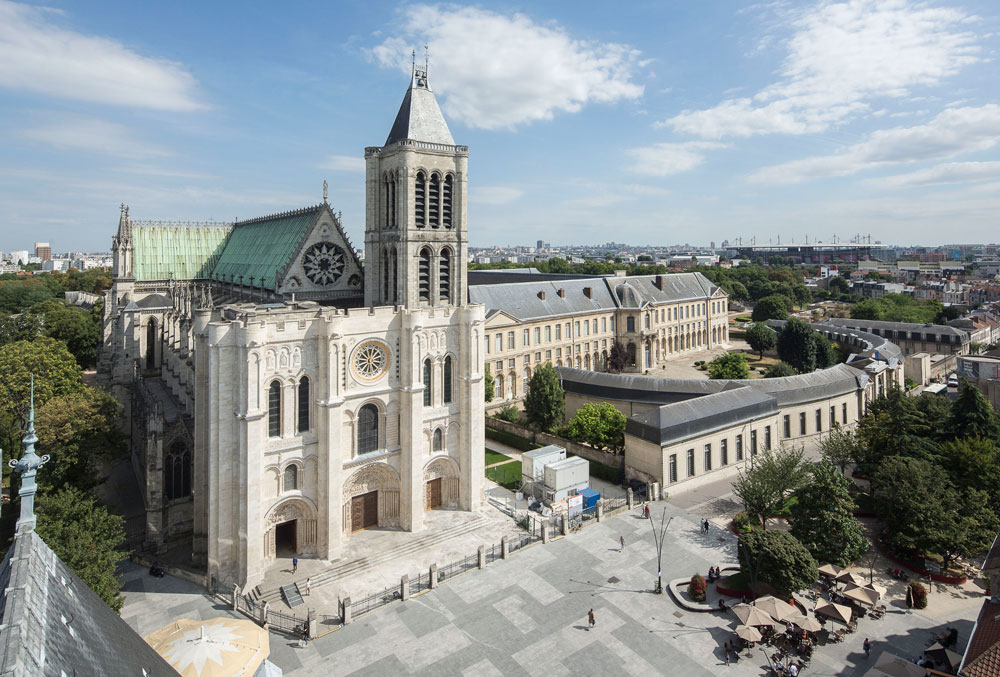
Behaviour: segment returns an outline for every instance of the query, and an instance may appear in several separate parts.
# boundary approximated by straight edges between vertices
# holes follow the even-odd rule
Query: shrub
[[[520,423],[521,414],[515,405],[505,405],[497,415],[497,418],[512,423]]]
[[[699,574],[695,573],[692,577],[689,584],[689,594],[692,600],[698,602],[702,602],[706,601],[707,584],[705,578]]]
[[[910,581],[909,586],[914,608],[919,609],[923,609],[927,607],[927,590],[921,583],[914,581]]]
[[[492,439],[505,444],[520,451],[530,451],[539,448],[540,445],[535,444],[525,439],[509,433],[492,428],[486,426],[485,431],[485,437]]]
[[[734,516],[733,521],[733,525],[738,532],[741,532],[745,530],[749,527],[755,526],[753,519],[744,511],[741,511]]]

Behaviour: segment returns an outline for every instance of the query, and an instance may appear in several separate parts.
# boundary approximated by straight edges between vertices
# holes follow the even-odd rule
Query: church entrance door
[[[378,491],[373,491],[352,498],[351,513],[351,528],[352,532],[361,530],[378,525]]]
[[[442,504],[442,478],[437,478],[426,483],[426,509],[429,510],[440,508]]]
[[[275,552],[278,557],[289,557],[298,554],[297,531],[297,520],[290,520],[275,526]]]

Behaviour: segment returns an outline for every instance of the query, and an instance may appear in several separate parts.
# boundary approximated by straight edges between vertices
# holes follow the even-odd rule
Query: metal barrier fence
[[[391,603],[401,598],[400,590],[398,586],[384,588],[385,589],[360,600],[352,603],[351,608],[352,617],[362,615],[368,613]]]
[[[508,544],[509,552],[513,552],[522,548],[529,544],[534,540],[531,534],[525,534],[508,539]]]
[[[421,592],[430,588],[430,573],[424,573],[418,575],[411,580],[410,594],[412,595],[416,593]]]
[[[488,564],[502,558],[501,545],[499,544],[495,544],[485,549],[485,555],[486,563]]]
[[[627,507],[628,502],[626,497],[604,497],[601,499],[603,507],[605,513],[609,513],[616,510]]]
[[[306,624],[306,619],[301,619],[293,615],[269,609],[267,613],[267,622],[272,629],[292,634],[300,633]]]
[[[478,568],[478,554],[472,555],[444,566],[439,569],[439,580],[443,580],[448,579],[472,569]]]

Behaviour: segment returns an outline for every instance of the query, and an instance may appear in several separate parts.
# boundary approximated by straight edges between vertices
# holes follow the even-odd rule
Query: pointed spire
[[[455,146],[453,138],[444,119],[429,83],[427,70],[429,58],[425,45],[425,66],[419,69],[415,64],[415,50],[412,54],[412,71],[411,82],[402,102],[390,132],[384,145],[388,146],[404,139]]]
[[[16,525],[19,532],[22,528],[33,529],[36,523],[36,517],[33,510],[35,493],[37,488],[35,477],[38,468],[47,463],[50,457],[46,455],[39,457],[33,447],[38,440],[34,426],[33,374],[31,380],[30,402],[26,434],[23,439],[25,450],[20,460],[11,460],[8,465],[22,476],[19,496],[21,500],[20,515]]]

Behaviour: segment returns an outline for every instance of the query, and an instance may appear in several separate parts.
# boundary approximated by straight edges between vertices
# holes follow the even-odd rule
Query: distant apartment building
[[[39,258],[43,262],[52,258],[52,249],[50,243],[46,242],[35,242],[35,256]]]
[[[913,290],[900,283],[890,282],[870,281],[861,280],[853,282],[853,290],[855,294],[868,298],[881,298],[888,294],[900,294],[911,293]]]
[[[833,318],[826,321],[827,324],[844,327],[870,333],[888,340],[899,346],[905,356],[921,352],[947,354],[953,353],[963,355],[969,354],[971,338],[965,330],[946,325],[922,324],[839,318]]]
[[[20,265],[24,265],[28,263],[29,259],[29,252],[26,250],[14,250],[10,252],[10,259],[12,263]]]

